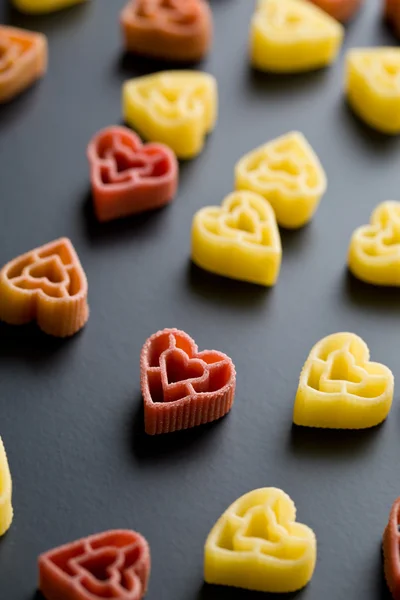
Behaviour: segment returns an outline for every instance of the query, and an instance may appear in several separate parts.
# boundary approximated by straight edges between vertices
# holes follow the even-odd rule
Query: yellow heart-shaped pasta
[[[356,277],[368,283],[389,286],[400,286],[400,202],[388,201],[378,205],[371,215],[370,225],[361,226],[354,232],[350,243],[348,259],[349,268]]]
[[[207,583],[239,587],[262,592],[291,592],[301,589],[310,581],[315,568],[317,548],[316,538],[312,530],[305,525],[296,522],[296,508],[290,497],[278,488],[262,488],[250,492],[235,501],[223,514],[210,532],[205,545],[204,577]]]
[[[385,420],[390,410],[393,398],[394,384],[393,374],[385,365],[368,361],[370,356],[368,347],[362,339],[353,333],[337,333],[324,338],[314,346],[302,370],[295,402],[293,420],[296,425],[325,428],[361,429],[374,426]]]
[[[388,134],[400,134],[400,48],[382,47],[380,48],[352,49],[347,53],[346,70],[346,87],[348,100],[355,113],[371,127]]]
[[[11,525],[13,517],[12,498],[12,482],[6,452],[1,437],[0,439],[0,536],[4,534],[8,530]]]
[[[251,25],[251,62],[254,67],[263,71],[280,72],[295,72],[311,70],[329,65],[336,59],[343,37],[343,26],[316,6],[304,0],[259,0]]]
[[[48,13],[60,10],[85,1],[87,0],[12,0],[15,7],[22,12],[31,14],[35,14]]]
[[[277,227],[274,213],[269,203],[259,195],[252,192],[244,191],[233,193],[227,196],[220,207],[206,207],[197,212],[194,217],[192,227],[192,259],[199,266],[214,273],[228,277],[243,280],[268,286],[274,285],[279,274],[282,253],[279,232]]]
[[[213,130],[216,122],[218,102],[216,81],[214,77],[206,73],[191,71],[166,71],[133,79],[126,82],[123,88],[123,110],[125,121],[147,139],[151,141],[161,142],[171,147],[179,158],[191,158],[199,154],[203,147],[206,135]]]
[[[247,154],[238,161],[235,168],[235,186],[237,190],[249,190],[259,194],[269,201],[273,208],[279,225],[289,228],[297,228],[303,226],[311,219],[317,208],[320,200],[327,188],[327,183],[325,173],[317,156],[303,135],[298,132],[292,132],[273,140]]]

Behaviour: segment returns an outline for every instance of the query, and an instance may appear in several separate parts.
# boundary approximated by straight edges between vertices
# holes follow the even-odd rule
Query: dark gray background
[[[373,600],[387,596],[381,573],[380,542],[391,504],[400,493],[400,413],[397,393],[388,422],[379,428],[358,432],[330,432],[292,427],[292,409],[299,373],[313,344],[328,333],[349,329],[364,337],[374,357],[400,375],[400,295],[396,290],[374,289],[352,279],[346,272],[346,252],[353,228],[367,221],[374,206],[385,199],[399,199],[400,141],[371,132],[353,117],[343,100],[343,52],[350,46],[392,44],[396,41],[381,23],[379,1],[370,0],[349,29],[338,63],[326,71],[292,77],[255,74],[250,70],[247,55],[248,24],[254,6],[251,0],[212,0],[216,32],[213,50],[202,66],[219,79],[220,119],[201,156],[182,166],[179,194],[172,206],[156,213],[103,225],[96,224],[91,211],[86,145],[97,129],[121,121],[121,83],[127,78],[160,68],[153,63],[123,58],[117,15],[126,0],[94,0],[88,4],[42,18],[22,17],[1,2],[0,21],[41,30],[49,36],[50,68],[46,79],[12,103],[0,108],[0,265],[29,249],[64,235],[72,239],[89,279],[91,316],[86,329],[68,341],[53,340],[32,327],[16,328],[0,325],[0,433],[4,439],[13,476],[15,519],[10,532],[0,541],[0,599],[33,600],[37,578],[36,556],[42,551],[88,534],[117,527],[138,529],[150,541],[153,566],[148,600],[237,600],[260,597],[249,592],[202,586],[203,543],[212,525],[229,504],[244,493],[261,486],[280,486],[296,501],[299,520],[313,527],[318,539],[318,564],[311,584],[298,595],[303,600]],[[193,213],[204,205],[217,204],[232,190],[234,164],[243,153],[291,129],[300,129],[313,145],[327,172],[329,188],[312,223],[298,232],[283,232],[283,265],[277,286],[270,290],[215,277],[190,265],[190,229]],[[216,348],[231,355],[238,372],[236,400],[231,415],[216,424],[165,437],[151,438],[143,434],[138,358],[142,344],[156,329],[175,326],[189,332],[203,349]]]

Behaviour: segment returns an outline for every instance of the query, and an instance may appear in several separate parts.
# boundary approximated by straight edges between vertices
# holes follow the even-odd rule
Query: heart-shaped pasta
[[[370,224],[359,227],[353,234],[351,239],[348,256],[348,264],[351,271],[356,277],[368,283],[377,285],[400,286],[400,202],[388,201],[377,206],[371,216]]]
[[[282,253],[280,237],[274,213],[269,203],[261,196],[252,192],[242,191],[232,193],[225,199],[220,207],[206,207],[197,212],[194,217],[192,227],[192,259],[198,266],[217,274],[269,286],[275,284],[279,274]]]
[[[179,158],[192,158],[202,151],[206,135],[214,128],[217,116],[217,86],[214,77],[206,73],[190,71],[165,71],[158,73],[138,78],[125,82],[123,90],[123,107],[125,120],[132,128],[138,130],[146,139],[163,143],[169,146]]]
[[[289,228],[297,228],[303,226],[312,218],[327,187],[326,176],[317,156],[303,135],[298,132],[291,132],[265,144],[242,157],[235,166],[235,186],[237,190],[249,190],[261,195],[269,202],[274,210],[278,225]]]
[[[88,145],[87,154],[91,169],[91,178],[94,206],[97,217],[101,222],[161,207],[170,202],[175,195],[178,182],[178,164],[175,156],[171,149],[164,145],[155,143],[143,144],[138,136],[128,128],[115,126],[111,126],[97,133]]]
[[[39,556],[39,589],[46,600],[100,600],[106,598],[112,598],[116,600],[141,600],[146,591],[150,572],[150,551],[146,540],[138,533],[128,530],[113,530],[88,537],[51,550]]]
[[[355,429],[360,429],[375,426],[387,418],[393,400],[394,383],[393,373],[385,366],[371,361],[368,347],[361,338],[351,333],[336,333],[321,340],[313,348],[302,370],[295,402],[293,420],[295,424],[312,427]]]
[[[296,508],[290,497],[278,488],[261,488],[250,492],[235,501],[223,514],[210,532],[205,545],[204,580],[209,583],[239,587],[262,592],[291,592],[301,589],[310,581],[314,571],[316,560],[316,539],[312,530],[305,525],[296,522]]]
[[[197,61],[204,57],[211,45],[212,33],[212,14],[208,3],[204,0],[131,0],[121,12],[121,24],[126,50],[132,52],[165,60],[172,60],[186,62]]]
[[[42,34],[29,31],[22,29],[0,25],[0,103],[7,102],[26,89],[45,74],[47,67],[47,42],[46,37]]]
[[[13,325],[20,325],[36,320],[39,327],[46,333],[59,337],[64,337],[72,335],[82,328],[89,318],[89,310],[87,302],[88,285],[86,277],[76,253],[69,239],[61,238],[29,252],[11,261],[0,270],[0,320]]]
[[[192,427],[219,419],[230,411],[234,400],[236,380],[235,368],[231,359],[221,352],[210,350],[199,351],[193,339],[184,332],[176,329],[165,329],[152,335],[144,344],[141,355],[141,385],[144,404],[145,429],[148,434],[166,433]]]

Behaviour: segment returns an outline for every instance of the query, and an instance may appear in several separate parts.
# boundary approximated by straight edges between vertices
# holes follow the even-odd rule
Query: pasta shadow
[[[370,147],[373,152],[393,151],[394,147],[399,146],[400,142],[397,136],[384,133],[374,129],[365,123],[353,110],[346,98],[340,102],[340,117],[344,123],[343,127],[351,127],[360,137],[363,143]]]
[[[400,315],[400,287],[377,286],[366,283],[358,279],[347,269],[344,274],[344,281],[343,285],[346,293],[351,302],[363,308],[367,307],[370,308],[384,309]]]
[[[214,302],[228,304],[241,309],[263,303],[270,293],[272,288],[263,286],[248,282],[232,279],[215,274],[199,267],[191,261],[188,263],[187,276],[189,287],[198,295]]]
[[[352,429],[333,429],[299,426],[292,424],[289,443],[290,449],[297,455],[302,455],[313,456],[319,459],[326,459],[335,461],[338,459],[348,460],[349,458],[365,452],[365,447],[374,441],[384,423],[382,423],[374,427],[356,430]]]
[[[165,434],[151,435],[146,434],[144,427],[144,414],[143,399],[141,393],[138,393],[134,404],[135,408],[132,418],[132,426],[130,429],[130,445],[135,458],[141,460],[153,461],[168,460],[173,456],[179,456],[186,457],[190,448],[196,454],[201,454],[204,450],[204,444],[217,434],[218,429],[223,425],[223,421],[230,415],[227,415],[213,422],[188,429]]]
[[[324,81],[328,74],[329,69],[325,68],[317,69],[312,71],[295,73],[277,73],[265,72],[250,66],[247,71],[247,79],[252,89],[258,92],[281,95],[287,93],[291,93],[303,89],[309,89],[311,84],[324,85]]]
[[[266,593],[251,591],[233,587],[214,585],[203,583],[203,584],[195,600],[245,600],[258,600],[265,599]],[[284,594],[284,598],[287,600],[293,600],[296,598],[300,599],[302,594],[303,590]],[[267,593],[268,600],[282,600],[282,594],[275,594]]]
[[[147,57],[134,54],[135,53],[124,52],[118,59],[116,67],[117,72],[125,76],[131,77],[149,75],[159,71],[189,69],[195,69],[202,63],[171,61],[165,61],[154,58]]]
[[[311,232],[312,222],[310,222],[299,228],[295,229],[287,229],[280,227],[279,230],[281,239],[282,247],[283,252],[291,252],[297,254],[305,248],[309,243],[310,247],[313,243],[310,235]]]
[[[72,336],[64,338],[54,337],[43,332],[35,322],[24,325],[9,325],[0,321],[0,361],[4,363],[11,362],[15,359],[18,360],[26,360],[33,364],[37,365],[42,362],[45,363],[56,355],[61,355],[63,350],[66,350],[70,343],[79,336],[81,331]]]

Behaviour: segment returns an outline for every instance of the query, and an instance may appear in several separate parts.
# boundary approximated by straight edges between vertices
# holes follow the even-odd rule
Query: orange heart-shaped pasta
[[[85,538],[54,549],[41,555],[39,559],[39,589],[46,600],[100,600],[105,598],[117,600],[141,600],[146,591],[150,572],[150,551],[147,541],[138,533],[128,530],[112,530]]]
[[[66,238],[62,238],[33,250],[13,260],[4,266],[0,272],[0,320],[13,325],[20,325],[36,320],[40,328],[46,333],[59,337],[64,337],[72,335],[82,328],[88,319],[89,313],[87,298],[88,286],[86,277],[76,253],[70,241]]]
[[[0,103],[9,101],[31,85],[38,79],[42,77],[46,71],[47,65],[47,42],[46,38],[43,34],[32,32],[22,29],[0,25]]]
[[[121,24],[126,50],[139,54],[167,60],[190,61],[197,61],[204,57],[210,47],[212,38],[212,14],[208,3],[204,0],[131,0],[121,13]]]

